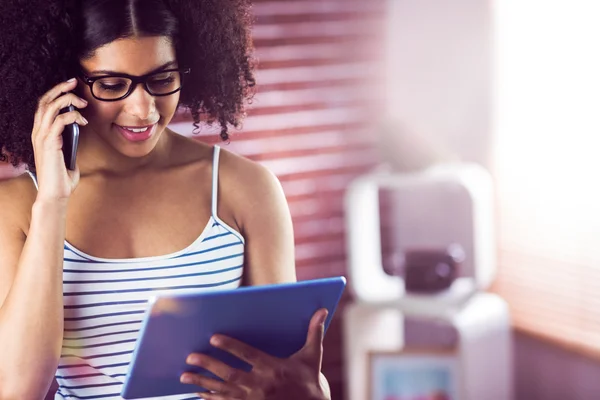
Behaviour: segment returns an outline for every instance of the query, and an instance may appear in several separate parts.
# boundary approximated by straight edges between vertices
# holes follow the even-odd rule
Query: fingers
[[[225,396],[224,398],[228,399],[232,398],[237,399],[244,399],[246,396],[246,392],[240,387],[232,383],[219,381],[202,375],[187,372],[181,375],[181,383],[192,384],[198,386],[212,392]]]
[[[32,141],[35,146],[40,146],[40,148],[43,148],[45,142],[47,142],[46,138],[53,137],[57,137],[61,135],[65,128],[65,126],[73,123],[77,123],[81,125],[87,125],[88,121],[77,111],[67,112],[56,117],[49,129],[43,129],[43,132],[40,132],[33,136],[32,137]]]
[[[71,91],[76,88],[77,84],[77,79],[73,78],[69,80],[58,84],[52,88],[41,97],[38,103],[39,108],[43,107],[47,105],[63,94]]]
[[[37,108],[34,120],[34,130],[40,125],[42,117],[45,113],[47,106],[53,101],[64,93],[67,93],[75,89],[77,85],[77,81],[74,77],[68,81],[62,82],[58,84],[48,91],[39,99]]]
[[[296,354],[308,363],[317,365],[320,371],[323,352],[323,342],[325,330],[325,324],[328,314],[328,310],[323,308],[317,311],[312,317],[310,322],[306,341],[304,347]]]
[[[70,124],[77,123],[81,125],[87,125],[88,121],[83,117],[79,111],[75,110],[76,111],[72,111],[58,115],[54,120],[53,125],[52,123],[51,128],[54,128],[54,126],[58,126],[61,132],[65,126]]]
[[[205,400],[242,400],[246,399],[246,397],[240,398],[234,398],[228,395],[225,395],[217,393],[203,392],[205,393],[196,393],[198,394],[196,395]]]
[[[73,105],[79,108],[83,108],[87,106],[87,102],[72,93],[67,93],[53,101],[45,107],[45,111],[41,117],[41,127],[50,127],[54,122],[54,121],[69,113],[59,115],[59,111],[63,108]],[[84,124],[82,118],[77,121],[72,121],[67,123],[77,122]],[[41,132],[45,132],[47,129],[40,129]]]
[[[187,360],[188,364],[200,367],[213,373],[226,382],[232,383],[243,386],[249,386],[251,382],[250,374],[244,371],[232,367],[218,360],[203,354],[194,353],[189,356]]]
[[[271,356],[257,349],[235,339],[224,335],[215,335],[211,338],[210,342],[213,346],[230,353],[254,367],[259,367],[271,364],[272,358]]]
[[[323,340],[324,336],[324,327],[326,319],[328,315],[328,310],[323,308],[317,311],[313,316],[310,321],[309,326],[305,348],[319,349],[322,345]]]

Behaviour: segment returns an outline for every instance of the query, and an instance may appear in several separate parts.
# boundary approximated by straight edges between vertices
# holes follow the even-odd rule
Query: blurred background
[[[226,148],[267,165],[279,178],[285,191],[294,222],[298,279],[346,275],[350,283],[326,337],[323,369],[331,384],[333,399],[363,399],[371,396],[351,392],[349,354],[344,345],[350,327],[344,323],[347,308],[362,301],[355,293],[349,267],[348,216],[344,201],[349,185],[358,178],[380,170],[398,177],[448,163],[474,163],[490,173],[494,190],[493,215],[494,275],[492,283],[481,288],[506,302],[510,320],[510,361],[498,367],[509,369],[512,399],[600,399],[600,245],[600,191],[598,187],[600,122],[596,108],[600,105],[600,58],[596,49],[600,31],[600,4],[588,0],[516,1],[456,0],[448,3],[430,0],[254,0],[254,40],[258,62],[257,92],[242,129],[234,134]],[[382,266],[390,276],[397,272],[395,237],[402,222],[394,217],[394,195],[380,195]],[[179,115],[172,123],[173,130],[190,137],[193,128],[187,115]],[[220,142],[213,128],[204,128],[197,139],[212,143]],[[0,178],[7,178],[20,172],[5,165],[0,168]],[[419,399],[476,398],[465,393],[457,397],[423,397]],[[385,400],[417,399],[399,394]],[[476,400],[504,400],[491,394]],[[492,367],[497,360],[491,357],[487,361]]]

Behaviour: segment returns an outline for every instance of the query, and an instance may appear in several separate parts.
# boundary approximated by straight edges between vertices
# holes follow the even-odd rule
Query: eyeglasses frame
[[[191,68],[173,68],[153,72],[140,76],[134,76],[122,73],[101,75],[90,77],[81,72],[81,77],[84,83],[89,86],[92,96],[99,101],[111,102],[123,100],[131,94],[139,84],[143,84],[144,89],[151,95],[157,97],[161,97],[171,95],[181,90],[182,89],[185,75],[190,73]],[[99,98],[94,94],[93,87],[94,84],[97,80],[111,77],[122,78],[127,78],[132,82],[127,92],[121,97],[114,99],[103,99]],[[179,72],[181,76],[181,84],[179,88],[168,93],[162,94],[155,94],[150,91],[147,84],[147,79],[151,76],[167,72]]]

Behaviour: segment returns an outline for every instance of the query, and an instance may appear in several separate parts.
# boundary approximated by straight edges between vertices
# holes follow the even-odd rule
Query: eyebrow
[[[170,67],[177,65],[177,61],[173,60],[164,64],[145,74],[143,75],[146,75],[161,71]],[[90,75],[102,74],[106,75],[117,74],[125,74],[122,72],[110,70],[95,70],[90,72]]]

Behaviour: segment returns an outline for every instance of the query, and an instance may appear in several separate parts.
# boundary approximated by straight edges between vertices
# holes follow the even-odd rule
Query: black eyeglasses
[[[116,101],[124,99],[132,93],[138,84],[143,84],[146,91],[153,96],[167,96],[175,93],[181,90],[183,84],[184,76],[190,73],[190,68],[182,69],[168,69],[151,73],[141,76],[133,76],[125,74],[115,74],[91,77],[82,74],[82,80],[90,87],[93,98],[103,101]]]

